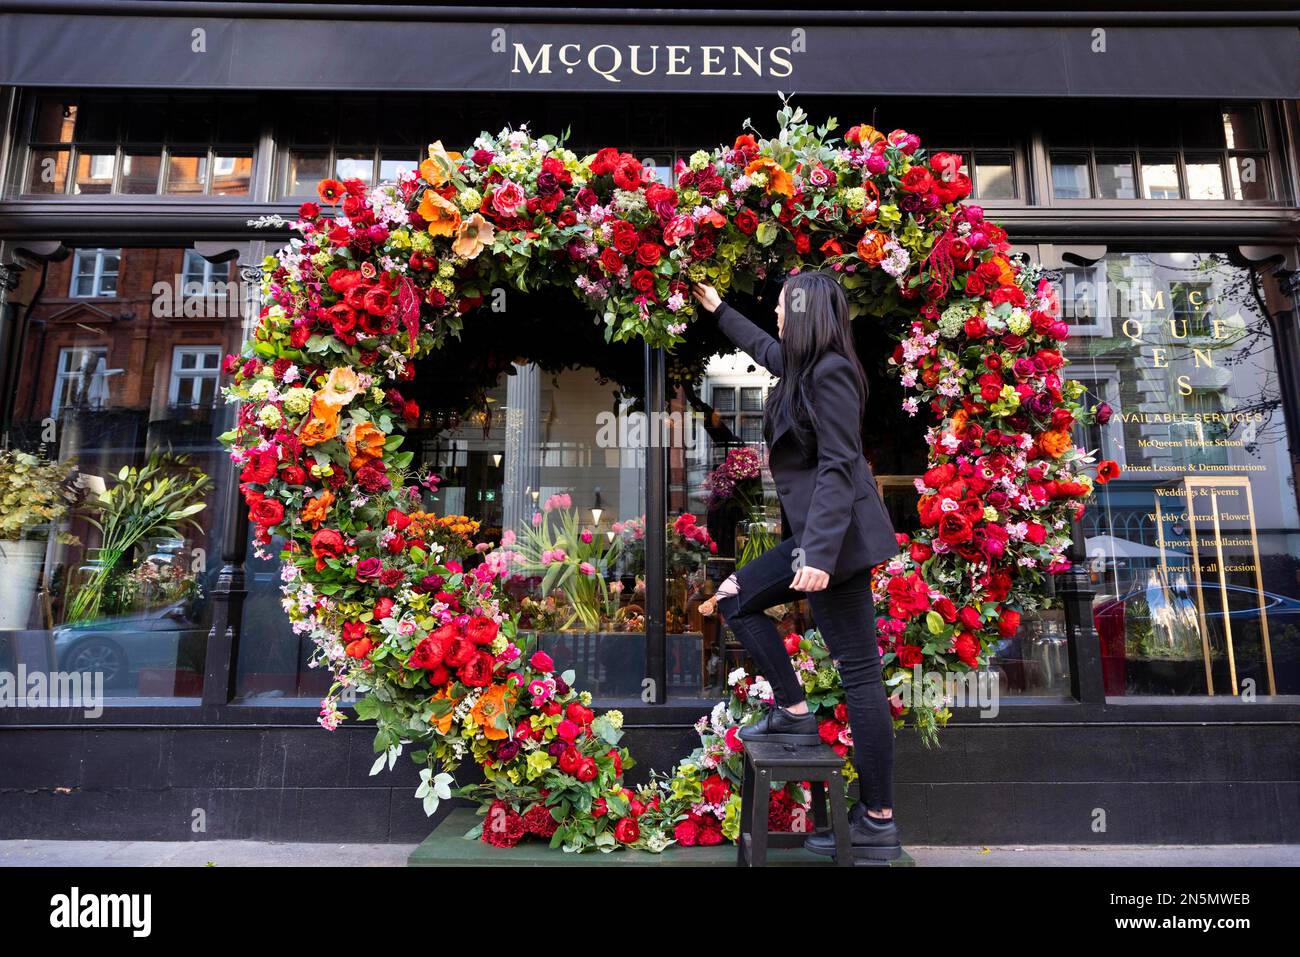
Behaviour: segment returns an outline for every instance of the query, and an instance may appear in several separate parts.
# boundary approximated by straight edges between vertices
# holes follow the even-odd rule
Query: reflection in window
[[[1105,280],[1086,287],[1105,297],[1090,308],[1111,318],[1106,327],[1068,341],[1072,375],[1086,385],[1090,406],[1105,401],[1113,414],[1108,426],[1076,436],[1077,443],[1121,464],[1123,475],[1098,489],[1096,503],[1084,516],[1089,569],[1097,589],[1093,616],[1101,640],[1106,693],[1113,695],[1227,695],[1253,687],[1257,693],[1296,693],[1300,686],[1300,527],[1271,327],[1253,291],[1257,287],[1266,301],[1278,294],[1272,278],[1206,253],[1110,254],[1093,268]]]
[[[149,298],[123,299],[110,312],[86,298],[113,293],[120,269],[131,270],[144,289],[195,272],[183,249],[83,249],[46,265],[45,296],[34,301],[6,428],[11,452],[34,456],[48,473],[41,488],[67,488],[67,507],[55,515],[32,513],[15,543],[5,542],[0,569],[23,593],[0,614],[5,629],[48,634],[50,640],[9,643],[0,633],[0,669],[22,663],[28,670],[76,672],[101,680],[109,697],[195,697],[201,694],[213,587],[218,570],[224,516],[217,505],[233,475],[216,437],[228,428],[230,411],[218,402],[217,381],[222,354],[239,346],[241,318],[226,310],[191,309],[180,319],[156,315]],[[0,456],[0,481],[14,463]],[[202,417],[174,411],[203,406]]]
[[[104,248],[84,249],[78,248],[73,255],[72,279],[70,295],[76,297],[111,297],[116,295],[121,250]]]

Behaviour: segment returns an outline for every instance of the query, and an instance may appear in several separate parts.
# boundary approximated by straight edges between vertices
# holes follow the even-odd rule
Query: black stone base
[[[909,729],[897,737],[896,815],[905,845],[1300,843],[1300,724],[1180,723],[1104,724],[974,724],[949,726],[936,750],[922,749]],[[299,727],[0,727],[0,839],[206,840],[219,838],[287,841],[419,843],[434,826],[413,796],[418,780],[415,767],[404,757],[393,771],[370,777],[372,732],[349,725],[331,734],[307,724]],[[690,726],[628,726],[626,741],[641,763],[628,774],[632,782],[644,781],[651,767],[667,771],[697,740]]]

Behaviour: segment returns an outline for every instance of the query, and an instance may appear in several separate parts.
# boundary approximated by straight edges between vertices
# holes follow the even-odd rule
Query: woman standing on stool
[[[895,532],[863,452],[860,430],[868,391],[866,377],[854,350],[846,297],[836,280],[827,273],[807,272],[788,278],[776,306],[779,342],[723,301],[710,285],[695,284],[692,296],[717,319],[720,332],[779,379],[765,403],[764,436],[783,514],[790,527],[789,537],[727,578],[701,613],[713,614],[713,602],[760,667],[775,692],[775,705],[762,719],[738,732],[744,741],[815,745],[820,742],[817,723],[767,608],[807,597],[814,619],[842,678],[862,797],[849,814],[855,858],[892,859],[902,852],[892,812],[893,725],[882,677],[870,583],[871,568],[899,553]],[[810,835],[805,846],[816,853],[834,854],[832,833]]]

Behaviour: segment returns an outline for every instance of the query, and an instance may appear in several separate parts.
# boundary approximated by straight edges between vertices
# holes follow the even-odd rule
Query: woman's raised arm
[[[780,376],[783,370],[782,352],[779,341],[767,333],[746,317],[718,298],[717,293],[711,286],[696,284],[692,290],[694,297],[716,317],[719,329],[729,340],[773,375]]]

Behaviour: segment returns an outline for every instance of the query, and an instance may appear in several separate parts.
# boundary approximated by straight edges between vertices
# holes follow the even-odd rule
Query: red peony
[[[615,826],[614,831],[614,836],[620,843],[627,844],[631,844],[638,840],[640,835],[639,826],[634,818],[629,816],[619,820]]]
[[[459,677],[462,683],[469,687],[485,687],[490,683],[494,664],[493,656],[486,652],[477,652],[466,664],[459,669]]]
[[[939,538],[949,545],[956,545],[969,541],[972,533],[971,520],[959,512],[949,512],[944,514],[939,523]]]
[[[674,838],[679,845],[686,847],[696,846],[699,841],[700,829],[694,821],[688,818],[676,824],[674,828]]]
[[[499,631],[498,623],[492,619],[484,616],[476,615],[467,623],[465,633],[467,638],[476,645],[488,645],[494,641]]]

